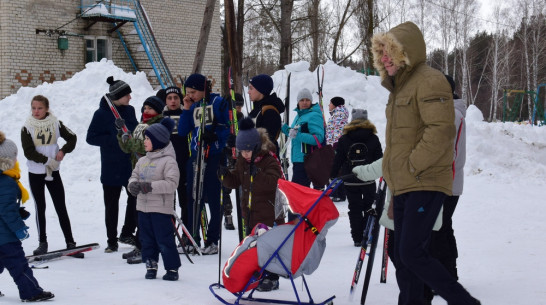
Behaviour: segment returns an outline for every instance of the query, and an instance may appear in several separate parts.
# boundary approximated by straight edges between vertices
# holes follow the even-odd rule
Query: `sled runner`
[[[292,213],[297,214],[297,218],[293,221],[264,230],[265,225],[257,224],[250,234],[238,245],[224,266],[222,274],[223,284],[215,283],[210,285],[209,289],[218,300],[225,304],[240,304],[240,300],[255,302],[282,304],[333,304],[334,295],[319,303],[313,302],[304,274],[310,275],[318,268],[326,246],[326,235],[329,228],[335,224],[339,215],[337,209],[327,194],[336,189],[342,181],[336,178],[323,192],[305,187],[279,178],[278,185],[279,190],[276,201],[285,201]],[[297,301],[258,298],[252,297],[261,279],[268,273],[273,273],[289,279]],[[293,279],[301,276],[309,301],[304,303],[300,298]],[[229,302],[218,294],[220,288],[224,288],[233,294],[236,298],[233,302]],[[247,291],[251,291],[248,296],[244,296]]]

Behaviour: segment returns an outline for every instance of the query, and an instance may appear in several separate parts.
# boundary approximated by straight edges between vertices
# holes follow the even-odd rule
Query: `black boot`
[[[155,279],[157,275],[157,271],[158,267],[157,262],[150,259],[149,258],[146,262],[147,274],[146,272],[145,278],[148,279]]]
[[[226,215],[224,225],[226,230],[235,230],[235,227],[234,227],[232,215]]]
[[[39,255],[44,254],[48,252],[48,243],[46,242],[40,242],[38,248],[37,248],[33,251],[33,255]]]

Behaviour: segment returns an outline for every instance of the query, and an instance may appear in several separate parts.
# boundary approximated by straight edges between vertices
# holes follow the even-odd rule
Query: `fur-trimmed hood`
[[[343,135],[347,134],[352,131],[359,129],[369,129],[371,130],[373,134],[377,134],[377,130],[374,124],[372,123],[368,120],[362,120],[358,119],[352,121],[343,128]]]
[[[260,155],[267,154],[268,154],[268,150],[269,151],[276,153],[277,149],[276,146],[270,139],[266,129],[264,128],[257,128],[258,133],[260,136],[261,140]]]
[[[405,22],[393,28],[389,31],[384,33],[378,33],[372,37],[372,50],[374,61],[374,67],[379,71],[382,81],[389,76],[381,60],[383,50],[386,50],[391,57],[395,66],[402,68],[406,67],[409,72],[419,64],[426,61],[426,45],[421,31],[413,22]]]

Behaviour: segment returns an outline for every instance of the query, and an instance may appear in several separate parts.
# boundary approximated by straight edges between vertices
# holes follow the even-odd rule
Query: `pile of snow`
[[[459,273],[462,283],[485,304],[520,304],[524,295],[528,304],[544,304],[546,273],[541,255],[545,249],[542,233],[546,231],[546,207],[543,194],[546,177],[546,128],[510,123],[486,123],[477,107],[469,106],[467,118],[467,156],[465,190],[454,217],[454,225],[459,246]],[[18,144],[23,184],[28,186],[26,161],[20,146],[20,129],[30,113],[30,102],[33,95],[42,94],[49,98],[52,112],[78,135],[78,142],[75,150],[62,161],[61,173],[66,191],[67,205],[76,241],[80,244],[99,242],[103,248],[106,244],[102,190],[100,182],[100,150],[85,143],[87,128],[102,95],[108,91],[107,76],[113,76],[128,83],[133,90],[131,102],[140,118],[140,108],[144,100],[155,93],[143,73],[126,73],[107,60],[87,64],[85,69],[65,81],[46,83],[34,88],[22,88],[16,93],[0,101],[0,129]],[[189,264],[183,255],[179,282],[152,281],[144,279],[145,269],[143,265],[128,265],[121,258],[121,253],[132,249],[121,243],[119,253],[105,254],[102,249],[86,253],[84,261],[68,258],[46,263],[49,269],[34,269],[35,273],[42,287],[55,293],[54,304],[149,304],[153,303],[200,304],[220,304],[209,292],[208,285],[218,281],[218,256],[193,257],[195,264]],[[350,298],[349,288],[359,250],[352,245],[347,214],[347,202],[336,204],[340,212],[340,219],[327,236],[327,247],[319,269],[307,278],[314,299],[319,301],[336,294],[335,304],[355,304],[359,303],[360,285],[356,298]],[[368,110],[370,120],[377,126],[379,137],[384,144],[385,109],[388,93],[381,85],[378,77],[370,76],[327,62],[324,66],[324,109],[327,120],[329,99],[335,96],[345,97],[347,108],[363,108]],[[309,70],[309,63],[299,61],[273,74],[275,90],[282,99],[286,94],[286,77],[291,70],[291,109],[295,109],[297,92],[304,87],[312,91],[317,102],[317,72]],[[379,284],[380,257],[376,257],[368,299],[369,304],[397,304],[397,287],[393,268],[389,267],[388,284]],[[64,243],[51,200],[47,194],[48,241],[51,249],[63,249]],[[5,295],[0,301],[8,303],[18,302],[17,288],[5,270],[0,279],[1,290]],[[237,231],[223,231],[222,265],[237,243]],[[295,300],[290,283],[282,278],[280,291],[260,294],[254,296]],[[38,245],[35,220],[31,217],[27,222],[30,227],[30,238],[22,243],[27,254]],[[123,194],[120,203],[120,228],[124,218],[125,198]],[[31,199],[26,205],[32,213],[34,204]],[[438,297],[432,304],[446,304]],[[297,288],[301,292],[301,280],[297,279]],[[289,118],[294,119],[296,114],[292,111]],[[160,276],[164,272],[160,261]]]

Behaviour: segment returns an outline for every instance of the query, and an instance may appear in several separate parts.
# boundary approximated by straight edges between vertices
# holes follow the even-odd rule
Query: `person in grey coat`
[[[460,196],[463,192],[464,176],[464,167],[466,159],[466,126],[465,122],[466,110],[466,105],[463,99],[459,98],[455,92],[455,82],[451,76],[446,75],[447,80],[450,82],[453,94],[455,113],[455,120],[456,134],[454,142],[454,156],[453,171],[454,177],[453,182],[452,195],[446,197],[443,204],[442,225],[438,231],[433,231],[431,235],[430,244],[430,252],[431,256],[439,260],[454,278],[458,279],[456,260],[458,256],[457,246],[453,228],[452,218]],[[434,296],[431,289],[425,285],[425,304],[428,305]]]
[[[174,237],[175,228],[172,220],[174,196],[179,182],[180,173],[177,165],[175,152],[170,140],[170,136],[175,123],[171,118],[165,118],[159,123],[150,125],[145,131],[144,147],[147,152],[145,156],[139,159],[129,180],[128,188],[132,195],[137,197],[138,225],[140,232],[139,236],[142,246],[142,259],[146,264],[147,271],[145,279],[156,279],[159,254],[161,254],[166,272],[162,280],[176,281],[179,277],[178,270],[181,264]]]

